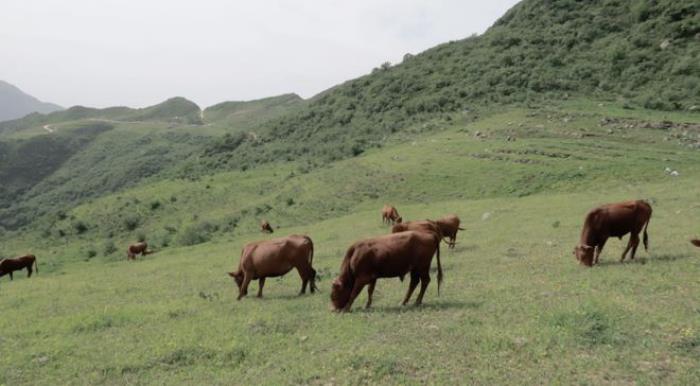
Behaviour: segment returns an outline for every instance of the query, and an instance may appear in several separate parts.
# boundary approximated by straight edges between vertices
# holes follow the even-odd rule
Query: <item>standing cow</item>
[[[648,250],[648,240],[647,229],[652,213],[652,208],[646,201],[638,200],[600,206],[590,211],[586,216],[579,243],[574,250],[574,254],[579,262],[587,266],[591,266],[599,262],[599,257],[608,238],[615,237],[621,238],[630,232],[630,238],[621,258],[623,262],[627,254],[631,250],[630,258],[634,259],[639,242],[639,233],[644,229],[643,240],[645,250]]]
[[[393,224],[402,222],[402,218],[399,214],[396,208],[390,205],[385,204],[381,212],[382,216],[382,220],[384,224]]]
[[[441,238],[436,233],[420,231],[406,231],[355,242],[348,250],[341,265],[340,275],[332,283],[331,302],[336,311],[349,311],[354,301],[364,287],[368,284],[368,297],[366,308],[370,307],[377,278],[403,277],[410,272],[410,282],[408,290],[402,304],[406,305],[420,280],[421,288],[415,304],[420,305],[427,287],[431,279],[429,273],[433,255],[437,254],[438,284],[438,294],[443,277],[439,249]]]
[[[36,269],[37,275],[39,271],[38,268],[38,264],[35,255],[27,255],[15,258],[10,258],[4,259],[0,261],[0,277],[9,274],[11,280],[13,280],[13,272],[27,268],[28,277],[32,277],[31,276],[33,272],[33,267]]]
[[[302,280],[300,295],[304,294],[308,283],[313,294],[317,288],[315,284],[316,271],[312,267],[314,249],[312,240],[308,236],[302,235],[291,235],[287,237],[249,243],[243,248],[237,271],[228,273],[235,281],[239,289],[238,301],[247,294],[248,286],[251,280],[259,280],[259,286],[258,297],[262,297],[263,286],[267,277],[278,277],[284,275],[294,268],[296,268]]]
[[[455,247],[456,241],[456,237],[459,230],[463,230],[465,229],[460,227],[460,220],[458,216],[454,214],[451,214],[437,220],[436,222],[440,229],[443,236],[449,239],[448,244],[449,248],[452,249]]]
[[[260,226],[261,232],[266,233],[270,233],[270,234],[274,232],[273,229],[270,224],[267,220],[262,220]]]
[[[140,255],[144,256],[148,254],[152,253],[152,251],[148,251],[148,244],[145,242],[139,242],[131,245],[127,249],[127,260],[135,260],[136,255]]]

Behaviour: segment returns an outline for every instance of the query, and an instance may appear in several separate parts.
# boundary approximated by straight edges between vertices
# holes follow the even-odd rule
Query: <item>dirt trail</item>
[[[55,129],[50,126],[52,125],[47,125],[49,124],[43,126],[43,129],[50,133],[54,133],[55,131]]]

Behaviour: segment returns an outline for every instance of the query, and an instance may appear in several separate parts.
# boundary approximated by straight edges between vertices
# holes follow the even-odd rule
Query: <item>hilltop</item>
[[[20,118],[31,113],[47,113],[62,110],[62,107],[51,103],[43,102],[32,96],[25,93],[15,86],[0,79],[0,122]]]

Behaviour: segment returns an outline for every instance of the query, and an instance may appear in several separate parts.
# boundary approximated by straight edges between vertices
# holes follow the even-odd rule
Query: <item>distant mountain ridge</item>
[[[63,109],[62,107],[52,103],[43,102],[32,96],[24,92],[17,87],[0,79],[0,122],[20,118],[34,112],[41,113],[49,113]]]

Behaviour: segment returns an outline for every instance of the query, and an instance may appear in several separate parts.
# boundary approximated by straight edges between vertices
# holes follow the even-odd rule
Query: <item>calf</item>
[[[287,237],[250,243],[243,248],[237,271],[228,273],[235,281],[239,289],[238,301],[247,294],[248,286],[251,280],[259,280],[259,286],[258,297],[262,297],[263,286],[267,277],[276,277],[286,275],[291,269],[296,268],[302,280],[300,295],[304,294],[308,283],[310,283],[310,289],[313,294],[317,288],[315,284],[316,271],[312,268],[313,256],[313,242],[308,236],[298,235],[292,235]]]
[[[30,254],[31,255],[27,255],[15,258],[10,258],[4,259],[0,261],[0,277],[9,274],[11,280],[13,280],[13,272],[26,268],[28,273],[27,277],[31,277],[33,271],[33,267],[36,269],[37,275],[39,271],[38,268],[38,264],[35,256]]]
[[[608,238],[613,237],[621,238],[630,232],[630,238],[621,258],[623,262],[627,254],[631,250],[630,258],[634,259],[639,242],[639,233],[644,229],[643,240],[645,250],[648,250],[648,241],[647,228],[652,212],[651,206],[646,201],[638,200],[605,205],[593,209],[586,216],[579,244],[574,249],[574,254],[579,262],[587,266],[591,266],[599,262],[599,257]]]
[[[340,274],[334,281],[332,285],[331,300],[333,308],[337,311],[349,311],[354,301],[364,287],[368,285],[368,299],[365,307],[369,308],[372,302],[372,295],[378,278],[402,277],[410,272],[410,282],[408,290],[402,304],[406,305],[420,280],[421,288],[415,304],[420,305],[427,287],[431,280],[429,272],[433,255],[437,253],[438,285],[438,295],[443,276],[440,260],[439,245],[441,240],[438,234],[422,231],[406,231],[355,242],[348,250],[341,265]]]

